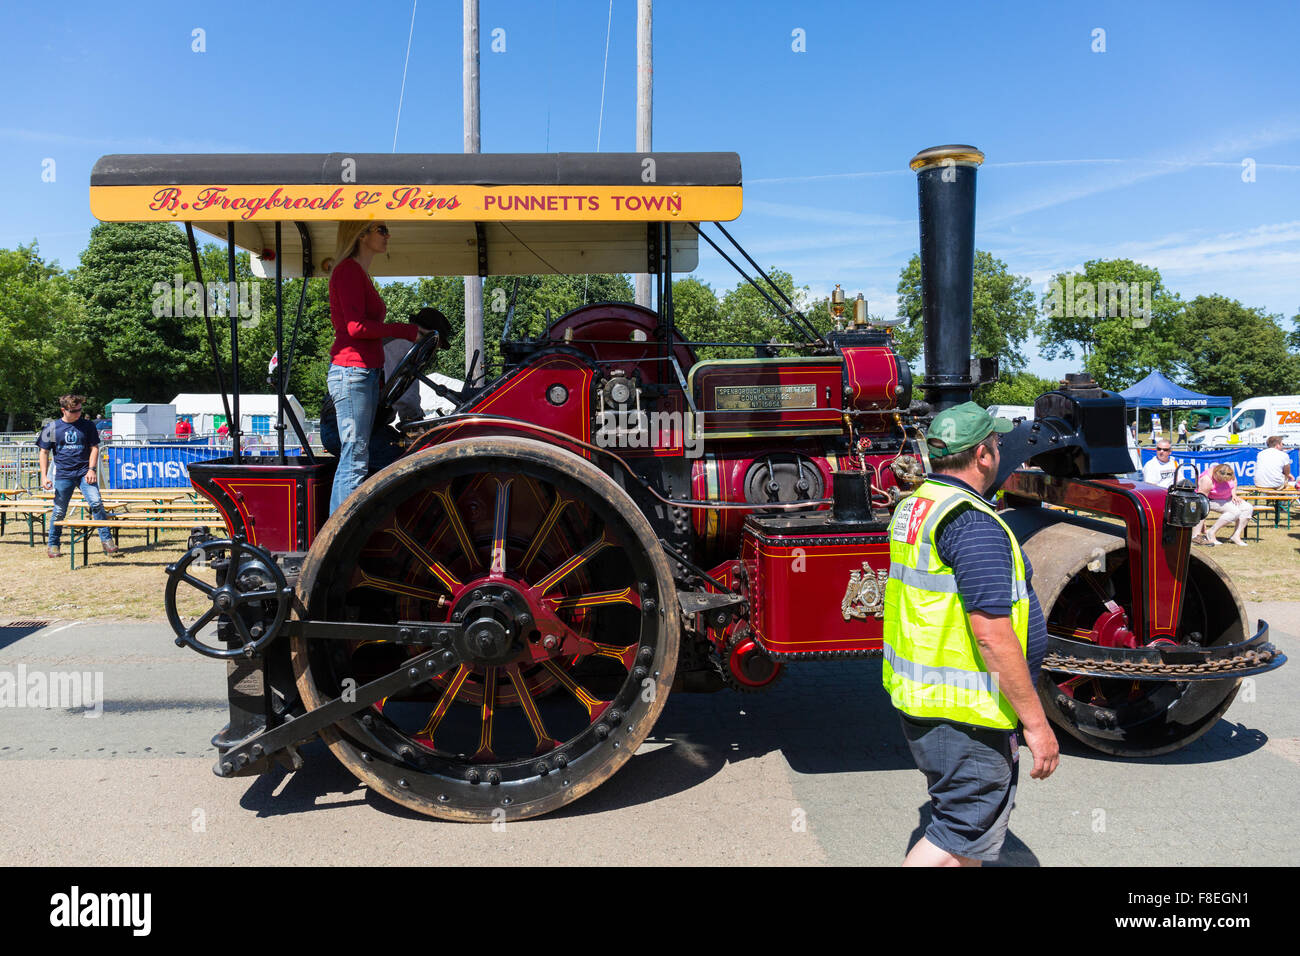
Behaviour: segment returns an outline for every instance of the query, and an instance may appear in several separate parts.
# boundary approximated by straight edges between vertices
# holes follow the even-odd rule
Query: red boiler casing
[[[866,656],[880,651],[883,645],[883,600],[889,565],[888,529],[881,523],[852,523],[835,520],[828,512],[793,517],[751,516],[743,527],[741,559],[754,636],[762,648],[776,660]]]
[[[855,346],[842,349],[843,362],[844,406],[860,411],[881,411],[899,408],[910,389],[911,378],[909,369],[890,346]]]

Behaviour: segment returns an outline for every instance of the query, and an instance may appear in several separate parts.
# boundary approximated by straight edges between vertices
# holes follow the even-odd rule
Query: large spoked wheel
[[[475,659],[401,695],[392,697],[321,732],[334,754],[368,786],[406,807],[447,820],[484,821],[521,818],[546,813],[593,790],[628,760],[648,734],[666,702],[677,659],[680,623],[671,571],[649,523],[622,489],[584,458],[539,442],[506,437],[455,442],[415,454],[372,478],[322,529],[303,568],[298,593],[306,619],[379,623],[414,621],[461,623]],[[293,638],[292,653],[299,692],[309,709],[394,669],[427,646]]]
[[[1089,677],[1044,671],[1039,677],[1039,697],[1051,722],[1095,750],[1116,756],[1135,757],[1160,755],[1182,748],[1210,730],[1232,703],[1241,680],[1150,681]],[[1114,526],[1089,520],[1049,521],[1039,509],[1007,512],[1009,522],[1034,566],[1035,586],[1050,634],[1086,642],[1099,642],[1103,633],[1115,624],[1114,608],[1131,613],[1128,560],[1124,539],[1116,535]],[[1210,559],[1191,553],[1176,643],[1216,646],[1240,642],[1247,636],[1244,606],[1226,575]]]

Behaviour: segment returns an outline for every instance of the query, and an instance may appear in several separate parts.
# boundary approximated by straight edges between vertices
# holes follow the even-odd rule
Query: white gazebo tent
[[[215,435],[219,427],[225,420],[225,408],[220,394],[181,393],[171,401],[176,410],[176,418],[189,418],[195,436]],[[277,396],[273,394],[256,394],[241,392],[239,403],[241,429],[246,436],[267,435],[274,437],[277,412]],[[303,407],[293,395],[286,395],[286,404],[306,427],[306,417]],[[293,438],[291,425],[286,434],[286,441]]]

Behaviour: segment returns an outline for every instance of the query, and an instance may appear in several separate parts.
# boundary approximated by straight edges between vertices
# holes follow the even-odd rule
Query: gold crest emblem
[[[871,613],[877,618],[883,618],[883,605],[885,588],[888,577],[888,570],[873,571],[864,560],[861,571],[851,571],[841,607],[844,620],[860,619],[865,620]]]

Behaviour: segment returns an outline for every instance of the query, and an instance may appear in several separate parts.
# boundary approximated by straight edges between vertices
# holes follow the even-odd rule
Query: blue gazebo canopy
[[[1118,393],[1124,397],[1128,408],[1159,408],[1168,410],[1195,409],[1214,407],[1232,407],[1231,396],[1214,396],[1197,393],[1171,382],[1158,371],[1153,371],[1141,381]]]

